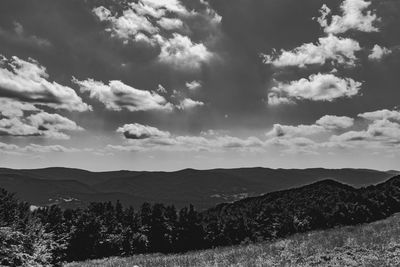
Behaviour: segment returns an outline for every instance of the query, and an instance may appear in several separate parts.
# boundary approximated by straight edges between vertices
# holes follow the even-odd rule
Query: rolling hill
[[[182,254],[152,254],[136,255],[129,257],[117,257],[68,263],[64,267],[94,267],[101,266],[106,267],[119,266],[123,267],[134,266],[148,267],[157,266],[177,266],[188,267],[195,266],[199,267],[214,266],[340,266],[400,266],[400,214],[396,214],[388,218],[372,223],[326,230],[298,234],[282,239],[263,243],[216,248],[207,250],[189,252]]]
[[[150,172],[128,171],[93,172],[77,169],[63,168],[27,169],[21,170],[0,168],[0,186],[12,192],[16,192],[19,198],[38,206],[53,204],[59,204],[64,207],[84,206],[93,201],[115,201],[119,199],[122,203],[136,207],[140,206],[143,202],[173,204],[180,207],[192,204],[199,209],[209,208],[219,203],[230,202],[275,191],[296,187],[326,179],[330,179],[353,186],[357,188],[381,182],[392,176],[396,171],[385,172],[365,169],[324,169],[320,168],[308,169],[285,169],[249,168],[198,170],[188,169],[172,172]]]

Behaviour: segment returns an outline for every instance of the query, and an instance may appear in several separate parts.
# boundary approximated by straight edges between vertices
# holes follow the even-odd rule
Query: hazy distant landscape
[[[380,171],[364,169],[325,169],[321,168],[309,169],[283,169],[249,168],[200,170],[188,169],[172,172],[150,172],[128,171],[93,172],[78,169],[56,168],[21,170],[1,168],[0,173],[0,187],[17,194],[19,198],[37,206],[43,206],[55,204],[65,207],[86,207],[90,202],[107,201],[120,201],[125,205],[130,205],[138,209],[143,202],[173,204],[180,208],[192,204],[198,209],[209,208],[219,203],[235,201],[244,198],[296,187],[326,179],[332,179],[357,188],[382,182],[396,174],[398,171]]]

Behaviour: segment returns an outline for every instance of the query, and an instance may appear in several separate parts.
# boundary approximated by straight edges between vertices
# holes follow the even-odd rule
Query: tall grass
[[[115,267],[149,266],[153,267],[160,266],[194,266],[198,267],[213,266],[312,266],[400,266],[400,213],[384,220],[368,224],[344,227],[322,231],[317,231],[299,234],[273,242],[254,244],[243,246],[228,247],[178,254],[165,255],[161,254],[155,254],[139,255],[123,258],[114,257],[105,259],[66,264],[67,267],[92,267],[96,266]]]

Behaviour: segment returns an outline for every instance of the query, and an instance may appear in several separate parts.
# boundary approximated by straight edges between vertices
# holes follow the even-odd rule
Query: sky
[[[37,168],[53,166],[73,167],[94,170],[174,170],[186,168],[204,169],[258,166],[275,168],[346,167],[386,170],[399,169],[400,143],[400,0],[140,0],[130,1],[94,0],[1,0],[0,5],[0,166],[15,168]]]

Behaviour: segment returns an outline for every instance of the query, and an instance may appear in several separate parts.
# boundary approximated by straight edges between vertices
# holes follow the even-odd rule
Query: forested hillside
[[[330,180],[326,180],[298,188],[269,193],[262,196],[244,199],[233,203],[222,204],[202,212],[196,211],[193,206],[178,210],[173,206],[145,203],[137,210],[131,207],[125,207],[119,202],[92,203],[87,208],[63,210],[57,206],[41,208],[31,211],[26,203],[18,202],[13,195],[4,190],[0,191],[0,238],[3,245],[0,252],[3,265],[27,264],[28,260],[42,265],[59,263],[63,261],[72,261],[113,256],[125,256],[140,253],[152,253],[156,252],[171,253],[230,245],[251,243],[271,240],[310,230],[325,229],[343,225],[351,225],[379,220],[400,211],[400,176],[396,176],[383,183],[358,189]]]
[[[281,239],[259,243],[224,247],[176,254],[159,254],[161,253],[136,255],[129,257],[111,257],[100,259],[69,263],[65,267],[130,267],[134,266],[147,267],[161,266],[168,267],[214,267],[225,266],[229,267],[242,266],[262,267],[269,266],[294,266],[299,267],[322,266],[330,267],[335,266],[345,267],[360,266],[400,266],[400,214],[398,213],[388,218],[371,223],[352,226],[347,226],[330,229],[297,234]]]

